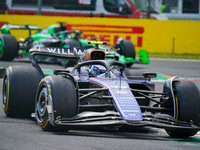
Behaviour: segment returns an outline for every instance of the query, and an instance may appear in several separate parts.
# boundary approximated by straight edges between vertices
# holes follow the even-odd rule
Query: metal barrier
[[[200,20],[200,0],[1,0],[0,5],[0,13],[17,14],[29,14],[27,15],[34,14],[48,15],[59,16],[72,16],[101,17],[106,17],[117,18],[121,17],[126,18],[140,18],[140,19],[149,17],[154,19],[163,20],[167,19],[180,20]],[[5,11],[6,6],[7,10]]]
[[[1,0],[0,3],[0,14],[5,14],[6,12],[6,0]]]
[[[200,0],[162,0],[162,3],[161,12],[167,15],[169,19],[193,20],[200,20]]]

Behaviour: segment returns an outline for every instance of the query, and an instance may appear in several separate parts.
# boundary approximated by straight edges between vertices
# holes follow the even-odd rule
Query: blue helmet
[[[90,74],[94,77],[96,77],[102,74],[103,73],[107,72],[106,71],[105,67],[104,67],[100,65],[95,65],[97,66],[93,65],[92,65],[90,69]]]
[[[93,77],[97,77],[99,74],[100,76],[99,67],[92,65],[90,72]]]

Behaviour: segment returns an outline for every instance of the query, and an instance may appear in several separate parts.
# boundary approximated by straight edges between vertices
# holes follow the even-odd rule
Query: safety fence
[[[160,20],[166,19],[175,20],[200,20],[200,0],[0,0],[0,13],[5,14],[29,14],[27,15],[34,14],[46,15],[61,16],[77,16],[98,17],[106,17],[117,18],[121,17],[126,18],[154,18]]]

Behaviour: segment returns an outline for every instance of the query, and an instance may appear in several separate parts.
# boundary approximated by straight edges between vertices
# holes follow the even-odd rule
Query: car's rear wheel
[[[3,108],[6,115],[10,117],[25,117],[30,116],[30,114],[34,112],[34,107],[35,97],[38,85],[40,80],[38,70],[32,67],[18,66],[11,66],[10,68],[9,66],[5,72],[3,84]]]
[[[131,41],[129,40],[123,40],[122,42],[121,40],[120,49],[119,53],[124,56],[127,57],[133,58],[135,60],[136,55],[135,52],[135,47]],[[129,67],[134,63],[131,62],[126,62],[126,66]]]
[[[37,93],[36,97],[35,108],[36,118],[37,122],[44,131],[68,131],[69,129],[65,127],[57,126],[56,126],[52,120],[55,120],[59,118],[68,118],[72,117],[76,115],[78,110],[78,100],[77,95],[73,81],[67,78],[60,76],[47,76],[40,82]]]
[[[0,34],[0,60],[9,61],[13,60],[18,54],[18,42],[17,42],[15,37],[11,35],[4,34]]]
[[[199,93],[198,89],[194,83],[190,81],[188,81],[178,80],[173,82],[173,87],[175,99],[175,114],[174,118],[180,121],[185,121],[193,123],[195,125],[200,126],[200,116],[199,118],[200,110],[200,102]],[[172,137],[181,138],[187,137],[195,135],[198,131],[194,130],[195,131],[176,130],[166,130],[168,134]]]

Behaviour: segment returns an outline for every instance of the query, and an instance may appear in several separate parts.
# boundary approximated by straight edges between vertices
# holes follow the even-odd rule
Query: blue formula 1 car
[[[3,107],[5,114],[9,117],[16,117],[35,116],[37,122],[42,129],[46,131],[67,131],[71,129],[84,128],[99,128],[110,127],[118,128],[126,126],[133,127],[142,127],[147,126],[161,128],[165,129],[168,134],[173,137],[187,137],[195,135],[200,129],[200,109],[199,91],[193,82],[180,80],[176,77],[172,77],[165,82],[161,92],[155,90],[154,83],[150,80],[157,75],[154,73],[144,73],[142,78],[133,77],[130,81],[124,73],[125,64],[114,60],[105,60],[107,55],[104,50],[93,48],[89,49],[80,55],[78,48],[54,48],[52,52],[52,48],[36,48],[30,50],[30,57],[33,67],[17,66],[12,66],[8,67],[5,73],[3,85]],[[35,59],[37,55],[77,61],[77,66],[61,70],[54,70],[54,75],[50,75],[44,76],[43,71]]]

